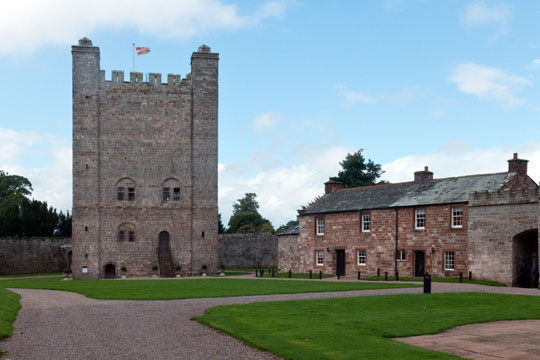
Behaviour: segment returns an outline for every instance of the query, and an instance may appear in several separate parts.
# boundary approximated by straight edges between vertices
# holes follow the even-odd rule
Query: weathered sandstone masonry
[[[128,276],[153,274],[152,267],[158,265],[161,276],[171,276],[176,265],[182,266],[183,271],[199,271],[204,264],[211,273],[217,268],[217,171],[218,55],[203,44],[191,57],[191,73],[181,79],[180,75],[168,74],[166,83],[162,83],[161,74],[151,73],[145,82],[142,73],[132,72],[126,82],[122,71],[113,71],[110,81],[106,80],[105,73],[100,67],[100,50],[85,38],[72,48],[73,62],[73,276],[78,279],[85,278],[119,277],[121,267],[126,267]]]

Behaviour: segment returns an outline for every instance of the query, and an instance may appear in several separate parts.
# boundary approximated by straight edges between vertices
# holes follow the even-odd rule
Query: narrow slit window
[[[134,201],[135,199],[135,188],[131,187],[129,188],[128,189],[128,200],[130,201]]]
[[[129,242],[133,242],[135,241],[134,232],[135,231],[129,231],[128,234],[128,238]]]
[[[118,240],[120,241],[124,241],[125,235],[125,233],[122,229],[120,232],[119,230],[118,236]]]

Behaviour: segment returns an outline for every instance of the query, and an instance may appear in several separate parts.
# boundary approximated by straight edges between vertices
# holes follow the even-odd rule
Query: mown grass
[[[291,278],[308,279],[310,278],[308,273],[291,273]],[[277,278],[286,278],[290,277],[288,272],[279,272],[275,271],[274,273],[274,277]],[[263,277],[267,278],[271,278],[272,274],[271,270],[263,272]],[[315,273],[312,273],[312,279],[319,279],[319,272]],[[323,273],[322,276],[324,278],[329,278],[334,276],[332,275]]]
[[[20,297],[19,295],[2,288],[0,288],[0,339],[6,338],[12,336],[13,331],[12,324],[16,317],[17,313],[21,307],[19,301]]]
[[[271,352],[285,359],[305,360],[310,359],[415,359],[459,359],[454,356],[411,346],[395,341],[390,338],[437,333],[459,325],[489,321],[540,318],[540,297],[473,293],[447,293],[443,294],[417,294],[314,300],[256,303],[245,305],[223,306],[208,309],[203,316],[196,320],[240,339],[263,350]]]
[[[48,272],[44,273],[36,273],[22,274],[10,275],[4,274],[0,274],[0,278],[10,278],[29,277],[33,277],[52,276],[61,276],[64,274],[61,272]]]
[[[486,280],[468,280],[468,278],[463,278],[463,283],[475,284],[482,285],[504,287],[507,285],[494,281]],[[455,283],[459,283],[459,278],[441,277],[432,277],[432,282]],[[362,277],[361,280],[379,281],[383,281],[385,280],[384,276],[370,276],[368,277]],[[423,277],[408,278],[404,278],[400,277],[398,281],[406,281],[404,282],[416,281],[423,282]],[[388,276],[388,281],[395,281],[395,276]]]
[[[88,280],[66,281],[56,278],[42,278],[40,279],[17,279],[0,281],[0,287],[7,288],[22,288],[60,290],[75,292],[91,298],[107,300],[162,300],[253,295],[283,294],[359,290],[410,287],[416,287],[419,285],[409,284],[389,284],[353,282],[326,282],[304,281],[274,281],[259,279],[236,279],[228,278],[206,279],[137,280]]]

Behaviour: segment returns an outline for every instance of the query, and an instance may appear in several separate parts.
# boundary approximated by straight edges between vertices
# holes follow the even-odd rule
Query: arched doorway
[[[536,287],[535,269],[538,265],[538,229],[531,229],[517,234],[513,239],[513,286],[517,286],[527,288]]]
[[[115,279],[116,277],[115,265],[111,264],[107,264],[106,266],[105,264],[104,270],[105,274],[104,275],[105,279]]]
[[[159,233],[158,257],[158,261],[160,270],[161,277],[173,277],[174,275],[170,248],[169,243],[169,232],[163,231]]]

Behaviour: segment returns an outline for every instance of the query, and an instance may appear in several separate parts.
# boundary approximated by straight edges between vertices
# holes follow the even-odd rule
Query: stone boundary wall
[[[278,236],[268,233],[252,233],[248,234],[220,234],[218,240],[218,264],[223,265],[227,268],[269,268],[278,266]]]
[[[293,272],[301,272],[302,270],[299,265],[301,263],[300,258],[301,255],[299,249],[300,251],[301,244],[300,239],[301,239],[299,234],[294,234],[290,235],[282,235],[278,237],[278,267],[280,271],[285,272],[289,270]],[[303,256],[306,252],[302,252]]]
[[[0,238],[0,274],[22,274],[60,271],[68,267],[69,257],[68,253],[71,249],[71,238],[49,237],[35,237],[33,238]]]

